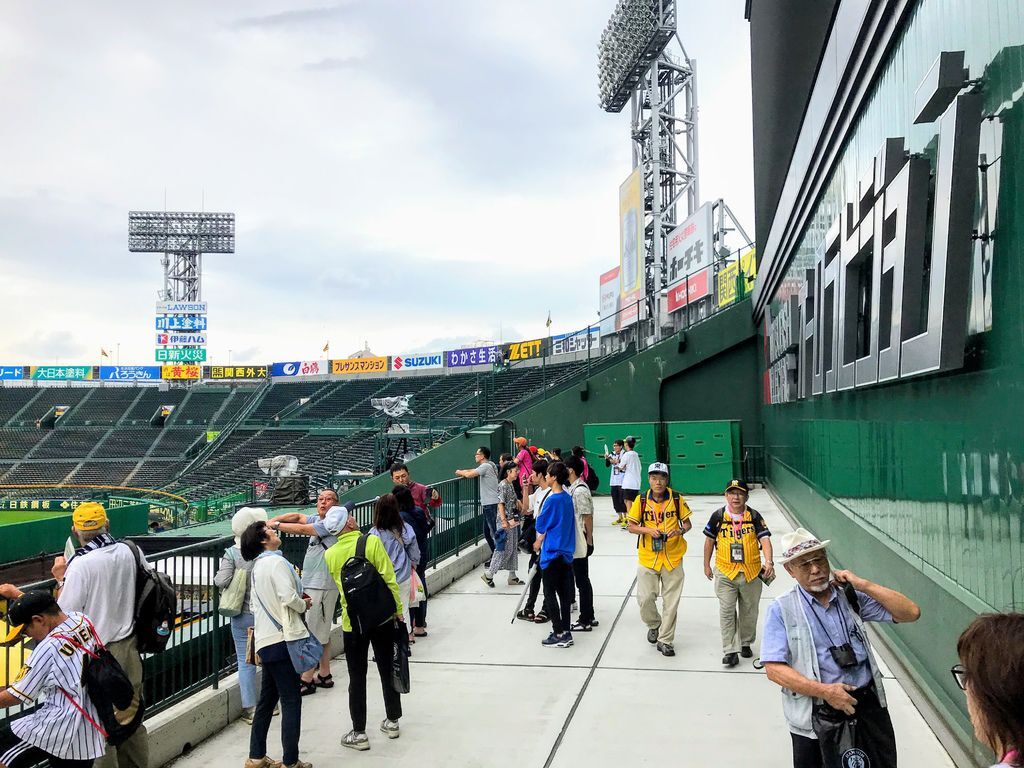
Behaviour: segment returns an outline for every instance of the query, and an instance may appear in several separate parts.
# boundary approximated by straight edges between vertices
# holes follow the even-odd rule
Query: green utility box
[[[584,445],[587,460],[598,475],[600,482],[596,493],[600,495],[610,494],[610,470],[601,457],[606,451],[611,451],[614,439],[623,439],[630,435],[636,438],[636,450],[640,458],[642,491],[648,489],[646,468],[649,464],[659,460],[661,424],[657,422],[645,423],[620,423],[588,424],[584,425]]]
[[[732,478],[741,476],[740,421],[689,421],[685,422],[669,422],[665,424],[668,461],[670,467],[672,487],[685,494],[713,494],[722,492]]]

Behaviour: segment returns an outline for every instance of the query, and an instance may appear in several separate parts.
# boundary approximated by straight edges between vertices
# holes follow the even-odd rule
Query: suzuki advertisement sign
[[[443,356],[441,352],[434,354],[421,354],[397,355],[392,358],[392,370],[398,371],[405,369],[418,369],[441,368],[443,365]]]

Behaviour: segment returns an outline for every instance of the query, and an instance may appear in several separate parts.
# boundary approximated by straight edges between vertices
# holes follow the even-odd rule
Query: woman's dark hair
[[[966,671],[966,683],[980,717],[984,733],[978,734],[995,750],[1006,752],[1024,749],[1024,613],[1004,613],[1000,614],[984,614],[976,618],[960,636],[957,645],[957,653]],[[1024,755],[1019,755],[1015,764],[1019,766]]]
[[[584,470],[584,466],[582,458],[580,456],[573,454],[566,458],[564,462],[565,466],[573,471],[578,477],[582,477]]]
[[[547,475],[554,478],[562,486],[568,485],[569,481],[569,475],[568,470],[563,462],[554,462],[547,467]]]
[[[394,494],[389,493],[382,496],[377,500],[374,511],[374,526],[380,531],[389,530],[401,537],[404,524],[400,514],[399,507]]]
[[[266,538],[267,528],[267,523],[264,521],[256,521],[249,525],[242,533],[240,537],[240,552],[244,560],[249,561],[253,560],[265,550],[264,542]]]
[[[411,490],[407,486],[401,485],[395,485],[391,493],[394,497],[400,511],[401,512],[414,510],[415,504]]]
[[[583,458],[585,453],[583,446],[575,445],[571,450],[571,454],[578,457]]]
[[[532,462],[532,470],[542,476],[547,474],[549,463],[546,459],[537,459]]]
[[[517,470],[518,468],[514,462],[510,461],[505,461],[507,462],[503,463],[500,469],[499,480],[503,480],[507,479],[508,472],[511,470]]]
[[[505,452],[500,455],[499,463],[504,464],[512,460],[512,454]]]

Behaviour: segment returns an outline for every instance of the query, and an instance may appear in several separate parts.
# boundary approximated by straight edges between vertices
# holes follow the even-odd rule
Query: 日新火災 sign
[[[156,345],[174,345],[197,346],[202,346],[207,344],[207,338],[205,333],[183,333],[165,332],[156,334]]]
[[[159,362],[205,362],[207,351],[205,348],[190,348],[176,349],[172,348],[170,349],[157,349],[155,352],[155,359]]]
[[[205,331],[207,328],[207,319],[205,316],[193,315],[191,316],[159,316],[155,318],[155,328],[159,331]]]
[[[171,301],[165,301],[156,303],[156,314],[207,314],[207,302]]]

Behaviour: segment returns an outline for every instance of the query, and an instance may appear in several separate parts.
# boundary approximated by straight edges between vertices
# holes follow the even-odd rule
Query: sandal
[[[300,696],[305,696],[317,693],[317,685],[313,682],[307,682],[300,679]]]
[[[534,622],[540,624],[546,623],[549,621],[549,617],[542,610],[535,615]]]
[[[323,676],[318,673],[314,678],[313,684],[317,687],[328,689],[334,687],[333,675],[330,674]]]
[[[535,622],[535,615],[533,611],[525,608],[517,612],[516,618],[527,621]]]
[[[517,577],[515,577],[508,580],[507,583],[510,586],[516,586],[525,585],[525,581],[522,580]]]
[[[428,635],[426,628],[420,627],[416,627],[413,631],[414,637],[424,637]]]

